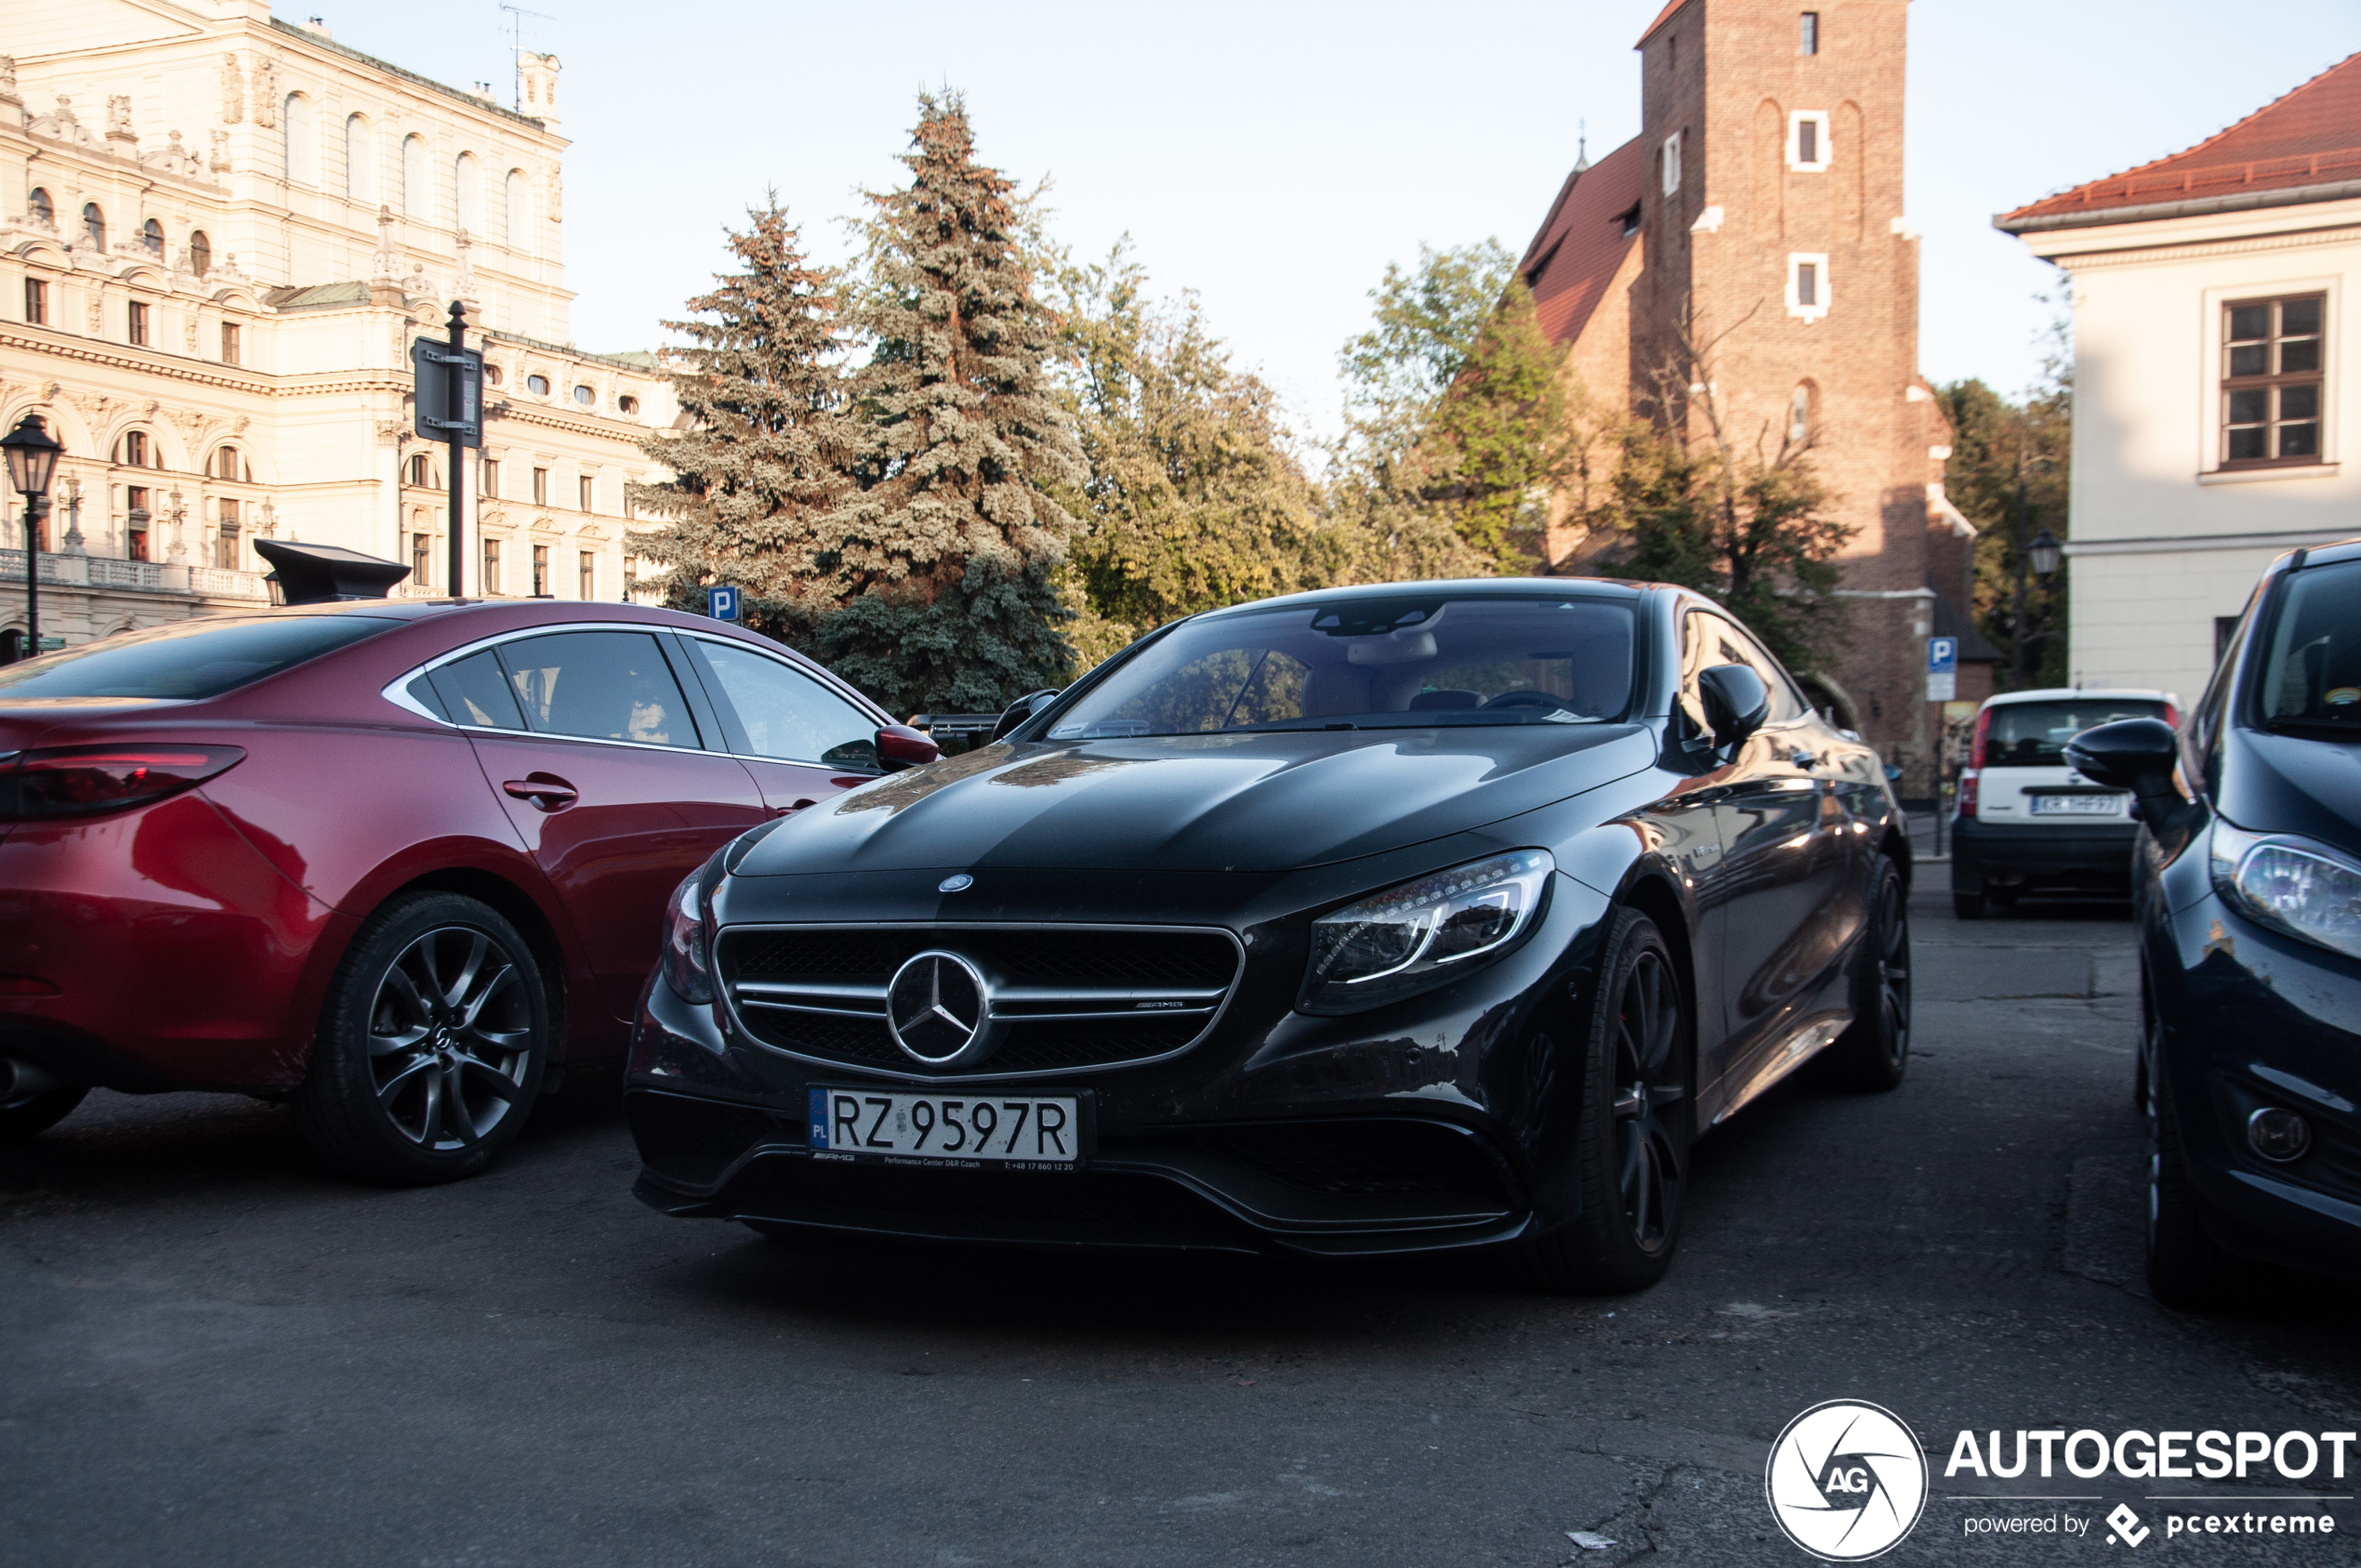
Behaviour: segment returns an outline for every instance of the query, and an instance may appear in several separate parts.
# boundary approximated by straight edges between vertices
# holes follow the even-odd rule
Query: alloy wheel
[[[376,1100],[398,1133],[422,1149],[440,1152],[471,1149],[518,1107],[530,1065],[534,1034],[531,1000],[516,957],[481,929],[447,925],[427,931],[403,949],[381,978],[369,1012],[368,1054]]]
[[[1625,1219],[1634,1241],[1644,1253],[1665,1249],[1674,1232],[1684,1179],[1685,1148],[1675,1107],[1687,1097],[1680,1073],[1681,1004],[1679,987],[1661,952],[1643,950],[1626,977],[1616,1023],[1613,1112],[1616,1123],[1616,1174]]]
[[[1898,1061],[1906,1056],[1911,1020],[1910,954],[1906,903],[1898,877],[1884,880],[1878,920],[1880,943],[1878,1005],[1883,1013],[1892,1060]]]

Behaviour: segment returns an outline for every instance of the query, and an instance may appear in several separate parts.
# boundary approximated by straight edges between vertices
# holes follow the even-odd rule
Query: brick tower
[[[1524,261],[1546,326],[1571,348],[1570,364],[1595,397],[1620,382],[1635,408],[1704,437],[1713,416],[1741,449],[1775,455],[1784,441],[1805,441],[1838,517],[1856,530],[1842,557],[1843,589],[1853,605],[1853,641],[1829,668],[1803,673],[1820,700],[1904,769],[1906,793],[1926,794],[1941,712],[1925,701],[1925,639],[1970,633],[1969,656],[1991,652],[1966,625],[1973,531],[1941,494],[1947,430],[1917,366],[1919,242],[1902,217],[1906,0],[1673,0],[1641,39],[1643,131],[1630,143],[1570,177]],[[1962,674],[1959,696],[1983,695],[1987,665]],[[1581,559],[1580,539],[1552,539],[1552,560]]]

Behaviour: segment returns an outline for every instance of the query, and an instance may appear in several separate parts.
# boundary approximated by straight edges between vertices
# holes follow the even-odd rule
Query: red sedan
[[[666,895],[732,837],[936,752],[822,667],[756,636],[684,614],[622,605],[367,600],[203,619],[113,638],[0,670],[0,1143],[33,1135],[68,1113],[88,1088],[231,1090],[292,1100],[307,1139],[335,1166],[372,1179],[423,1183],[472,1173],[511,1138],[562,1068],[621,1059],[639,990],[654,963]]]

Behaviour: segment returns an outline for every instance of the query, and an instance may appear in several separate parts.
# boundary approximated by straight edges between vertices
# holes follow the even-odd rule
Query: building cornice
[[[2008,214],[1995,215],[1994,228],[2017,235],[2329,202],[2361,196],[2361,179],[2117,207],[2013,217]]]
[[[2160,263],[2240,254],[2255,254],[2351,244],[2361,241],[2361,223],[2344,222],[2336,227],[2247,238],[2170,244],[2157,244],[2085,253],[2053,255],[2047,259],[2071,271]]]
[[[49,336],[16,323],[0,323],[0,349],[12,349],[53,358],[268,397],[275,392],[271,377],[204,362],[182,360],[162,354],[147,353],[98,339],[63,335]]]

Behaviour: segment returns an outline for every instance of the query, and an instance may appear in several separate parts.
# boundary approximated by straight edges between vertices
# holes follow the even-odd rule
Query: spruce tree
[[[798,247],[799,236],[773,196],[728,244],[745,271],[717,275],[715,291],[686,302],[693,319],[665,323],[692,341],[672,381],[690,428],[653,435],[643,448],[674,472],[666,483],[633,487],[633,499],[669,526],[634,538],[636,551],[666,566],[666,604],[702,613],[707,585],[739,586],[746,622],[775,636],[797,640],[825,600],[834,552],[825,521],[850,490],[851,436],[842,413],[842,376],[829,361],[838,346],[839,288],[832,273],[809,262]]]
[[[1080,526],[1053,493],[1079,494],[1087,477],[1079,447],[1047,368],[1056,349],[1056,321],[1035,289],[1011,180],[975,160],[972,133],[960,98],[922,95],[904,188],[870,195],[876,210],[864,225],[870,270],[851,319],[873,351],[851,383],[861,441],[852,468],[857,487],[829,516],[831,586],[841,606],[818,621],[811,642],[817,656],[894,710],[988,711],[1032,689],[1062,683],[1074,659],[1063,627],[1072,618],[1053,578]]]

